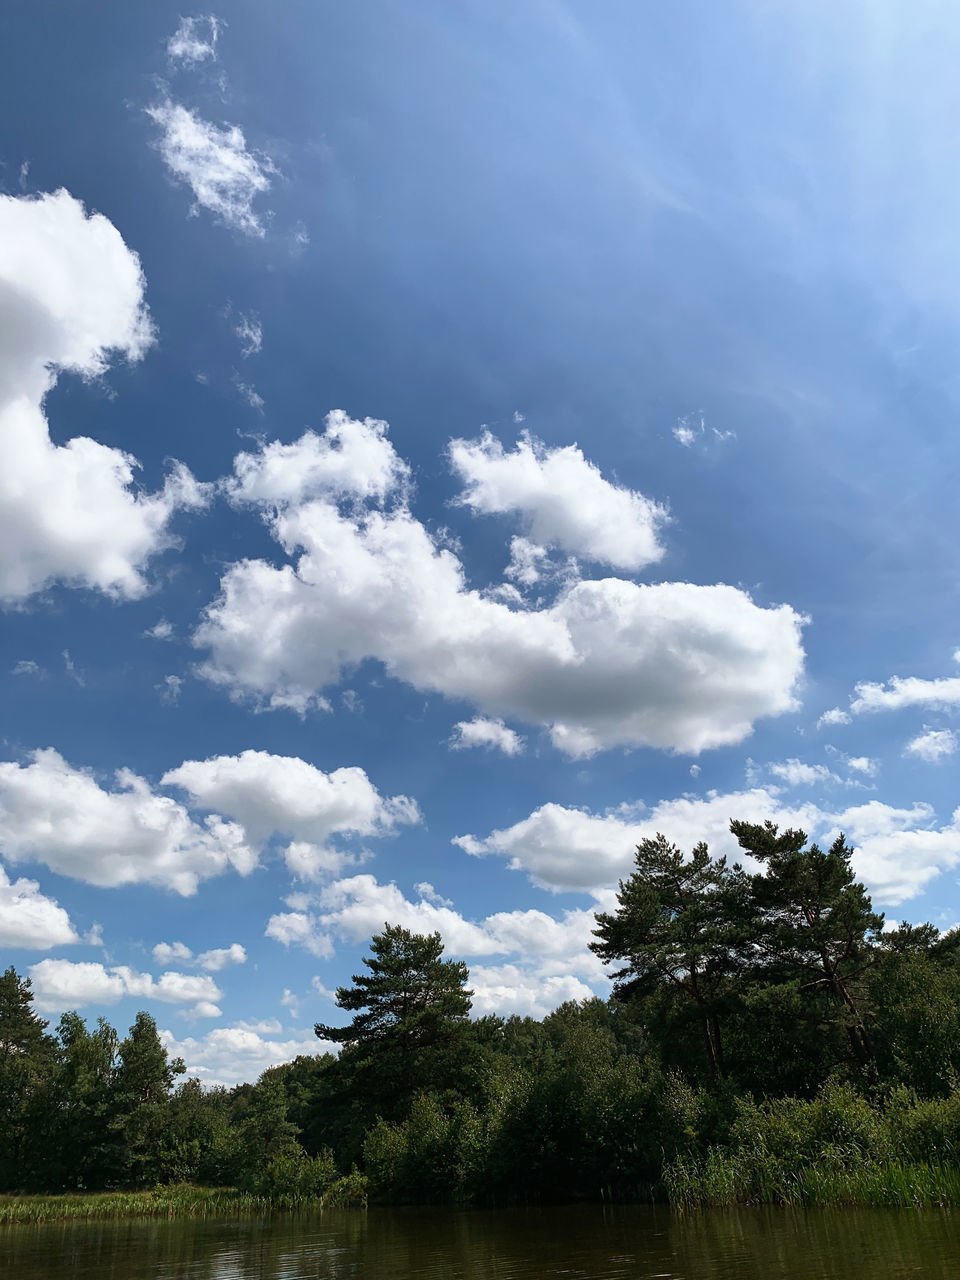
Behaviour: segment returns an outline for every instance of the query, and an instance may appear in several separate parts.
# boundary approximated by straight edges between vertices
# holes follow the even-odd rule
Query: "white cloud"
[[[465,957],[509,956],[515,958],[500,966],[471,965],[469,985],[473,991],[474,1014],[513,1012],[541,1017],[565,1000],[587,998],[607,989],[607,979],[601,963],[587,948],[596,924],[593,910],[567,910],[558,918],[534,909],[495,913],[475,922],[466,919],[427,884],[418,885],[419,901],[409,901],[395,884],[382,884],[370,875],[358,875],[330,885],[318,895],[311,910],[272,917],[267,929],[268,936],[331,958],[336,939],[356,943],[382,931],[385,922],[400,924],[418,933],[440,932],[447,953]],[[331,999],[332,994],[318,978],[312,983],[316,992]]]
[[[152,952],[155,961],[160,964],[167,964],[173,961],[188,963],[194,963],[210,972],[217,972],[232,964],[244,964],[247,958],[245,949],[240,943],[234,943],[225,948],[212,949],[195,956],[190,948],[180,941],[170,944],[162,942],[155,945]]]
[[[664,551],[657,536],[667,517],[666,509],[639,493],[608,482],[576,445],[551,449],[526,432],[513,452],[505,452],[500,441],[488,432],[475,440],[454,439],[448,448],[452,467],[466,487],[457,501],[479,514],[519,513],[536,545],[555,548],[622,569],[637,570],[661,559]]]
[[[785,761],[772,763],[767,766],[772,775],[789,786],[812,786],[823,783],[833,782],[838,783],[842,780],[827,767],[821,764],[811,765],[794,758]]]
[[[600,815],[555,804],[543,805],[517,824],[481,839],[469,835],[455,838],[454,844],[476,856],[495,854],[508,858],[511,869],[525,871],[537,885],[554,891],[577,890],[600,895],[632,871],[635,847],[641,840],[660,831],[684,850],[705,839],[716,856],[743,857],[728,827],[732,818],[756,822],[772,820],[782,827],[799,827],[824,844],[842,830],[855,850],[853,866],[880,903],[895,905],[921,893],[937,875],[960,864],[960,808],[943,826],[937,826],[935,812],[922,802],[907,808],[896,808],[876,801],[831,811],[812,803],[785,804],[776,788],[757,788],[727,795],[709,791],[704,798],[688,796],[662,801],[651,808],[640,805]]]
[[[18,602],[56,581],[100,590],[117,597],[139,597],[147,589],[142,570],[150,557],[173,543],[167,527],[175,510],[203,505],[208,493],[180,463],[175,465],[163,489],[148,495],[134,488],[135,458],[87,437],[76,437],[59,446],[51,441],[43,401],[62,371],[91,379],[105,372],[112,354],[139,361],[153,339],[139,260],[109,221],[100,214],[87,215],[83,205],[63,190],[36,198],[0,196],[0,601]]]
[[[111,1004],[127,996],[166,1003],[199,1005],[211,1008],[221,993],[213,979],[202,975],[191,975],[173,971],[164,972],[159,978],[122,966],[107,968],[99,962],[73,962],[56,959],[46,959],[28,968],[37,1008],[46,1012],[66,1010],[92,1004]]]
[[[182,690],[183,682],[182,678],[173,674],[169,674],[164,677],[162,682],[155,687],[160,693],[162,700],[168,703],[174,704],[178,702]]]
[[[472,720],[458,722],[455,726],[449,744],[452,750],[461,750],[471,748],[482,748],[498,750],[509,756],[516,756],[524,752],[524,738],[505,725],[502,720],[476,717]]]
[[[672,434],[679,444],[686,448],[690,448],[704,435],[705,427],[704,415],[700,412],[695,412],[681,416],[673,429]]]
[[[527,587],[531,586],[550,574],[550,562],[548,549],[522,536],[513,536],[510,543],[510,559],[504,572],[506,577]]]
[[[239,376],[235,374],[232,380],[233,384],[240,395],[250,408],[254,409],[257,413],[262,413],[265,403],[264,399],[256,390],[253,386],[243,381]]]
[[[256,316],[240,314],[234,331],[241,344],[241,355],[246,358],[259,353],[262,349],[263,331],[261,323]]]
[[[185,895],[195,893],[199,881],[232,869],[246,875],[257,864],[256,854],[245,844],[242,828],[215,815],[198,824],[181,804],[152,791],[146,781],[125,768],[116,772],[116,790],[103,789],[90,773],[72,767],[52,748],[33,752],[27,765],[0,761],[0,852],[11,861],[39,861],[54,871],[104,888],[133,883],[156,883]]]
[[[427,884],[418,885],[419,901],[408,900],[395,883],[380,883],[370,874],[360,874],[333,882],[319,891],[310,905],[297,903],[304,909],[274,915],[267,924],[266,935],[289,946],[294,944],[325,958],[333,956],[336,938],[359,943],[382,931],[385,923],[398,924],[419,933],[440,932],[447,949],[461,956],[520,955],[528,962],[600,979],[604,969],[586,948],[595,926],[593,910],[566,910],[559,919],[536,909],[494,913],[476,922],[465,918]]]
[[[863,756],[857,757],[841,756],[848,769],[870,777],[875,776],[879,767],[878,763],[875,759]]]
[[[163,131],[156,147],[174,178],[190,187],[195,200],[193,214],[201,207],[208,209],[218,221],[230,228],[253,236],[262,237],[265,233],[263,222],[253,208],[256,198],[269,190],[276,170],[269,156],[248,150],[243,133],[237,126],[219,127],[201,118],[182,105],[168,100],[146,109],[147,113]]]
[[[563,1002],[590,998],[598,994],[578,978],[570,974],[540,975],[512,964],[499,966],[473,966],[470,971],[470,987],[473,991],[473,1013],[479,1017],[488,1014],[529,1016],[540,1020]]]
[[[334,947],[329,937],[319,929],[315,918],[306,912],[295,911],[283,913],[278,913],[271,916],[265,930],[265,935],[287,946],[295,945],[301,947],[319,958],[330,959],[334,953]]]
[[[921,706],[944,708],[960,706],[960,677],[929,679],[914,677],[902,678],[894,675],[886,684],[863,682],[857,684],[850,705],[850,712],[855,715],[884,710],[898,710],[906,707]]]
[[[905,752],[914,755],[928,763],[936,764],[956,753],[958,746],[958,739],[953,731],[946,729],[937,730],[925,727],[923,732],[911,740],[905,748]]]
[[[392,833],[398,825],[421,821],[416,802],[406,796],[382,797],[361,767],[344,767],[327,774],[299,758],[248,750],[236,756],[221,756],[202,761],[188,761],[163,775],[162,785],[183,788],[197,806],[220,811],[239,822],[252,842],[260,845],[275,834],[291,840],[285,854],[288,867],[296,874],[311,880],[340,872],[350,855],[327,846],[332,837],[381,837]]]
[[[271,1034],[253,1029],[264,1024],[239,1023],[233,1026],[214,1028],[201,1038],[188,1037],[178,1040],[170,1030],[161,1030],[160,1037],[170,1055],[183,1057],[188,1076],[197,1077],[207,1086],[223,1085],[229,1087],[242,1082],[254,1081],[267,1068],[288,1062],[300,1055],[313,1056],[327,1052],[337,1052],[337,1047],[314,1036],[284,1040],[269,1038]]]
[[[164,618],[160,618],[154,626],[144,631],[144,636],[150,638],[162,641],[171,640],[174,635],[174,629],[171,623]]]
[[[41,894],[37,882],[22,878],[12,882],[0,866],[0,946],[30,949],[44,949],[80,941],[67,913],[56,901]]]
[[[197,955],[197,963],[209,972],[218,972],[230,965],[245,963],[247,958],[245,947],[238,943],[232,943],[228,947],[208,950]]]
[[[435,905],[443,907],[453,907],[452,901],[439,894],[431,883],[427,881],[423,881],[414,885],[414,889],[419,898],[432,902]]]
[[[299,999],[290,989],[284,988],[280,1001],[281,1006],[290,1010],[291,1015],[294,1019],[299,1018]],[[281,1029],[278,1025],[277,1030]]]
[[[264,445],[257,453],[241,453],[234,459],[234,477],[225,484],[227,494],[233,502],[281,506],[299,504],[319,497],[384,498],[393,491],[403,488],[409,479],[409,467],[397,454],[387,436],[388,423],[374,419],[354,420],[342,411],[336,410],[326,415],[324,434],[308,431],[292,444],[286,445],[276,442]]]
[[[878,769],[877,761],[869,757],[851,757],[828,745],[825,749],[837,763],[842,765],[848,770],[848,777],[843,777],[834,770],[822,764],[812,764],[793,758],[778,762],[771,762],[764,766],[757,765],[752,761],[748,762],[747,779],[752,785],[765,771],[779,782],[791,787],[831,785],[835,786],[862,787],[867,785],[862,779],[875,776]]]
[[[152,948],[152,955],[157,964],[168,964],[174,961],[187,962],[193,960],[193,952],[182,942],[176,941],[170,944],[161,941]]]
[[[167,53],[171,62],[179,62],[194,65],[208,60],[215,61],[217,57],[216,48],[218,38],[224,24],[212,14],[193,17],[181,17],[177,30],[167,43]]]
[[[851,716],[846,712],[839,708],[832,708],[822,714],[817,721],[817,727],[820,728],[828,726],[845,725],[851,723]]]
[[[18,676],[28,676],[37,678],[41,678],[45,673],[36,661],[27,659],[17,661],[11,670],[11,674]]]
[[[304,491],[295,465],[284,458],[269,486],[263,479],[282,446],[270,445],[238,468],[238,493],[269,505],[268,519],[275,536],[295,563],[277,567],[258,559],[231,565],[193,641],[211,652],[201,672],[237,697],[250,695],[303,712],[351,666],[371,657],[384,663],[391,674],[419,688],[470,701],[485,715],[549,725],[554,743],[570,755],[582,756],[607,747],[647,745],[691,753],[744,739],[757,719],[794,708],[794,688],[802,670],[801,617],[788,606],[761,608],[739,588],[675,583],[640,585],[616,578],[572,582],[546,608],[519,608],[466,586],[464,570],[454,551],[420,523],[402,501],[388,510],[342,509],[328,496],[314,496],[331,487],[325,459]],[[373,493],[372,486],[360,490],[351,467],[340,492]]]

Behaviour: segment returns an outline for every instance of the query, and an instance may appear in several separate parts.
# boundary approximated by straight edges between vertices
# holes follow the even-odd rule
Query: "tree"
[[[53,1119],[47,1171],[48,1185],[63,1189],[94,1189],[102,1187],[114,1176],[117,1162],[117,1144],[114,1119],[113,1076],[117,1047],[117,1034],[103,1017],[92,1033],[77,1012],[70,1011],[61,1016],[57,1032],[58,1047],[56,1072],[51,1098]]]
[[[731,995],[731,981],[741,968],[749,938],[748,881],[740,866],[728,867],[725,859],[711,860],[707,845],[699,842],[688,859],[660,833],[637,846],[634,873],[619,885],[616,913],[598,913],[593,950],[604,962],[622,965],[613,975],[615,997],[624,1001],[638,995],[671,994],[678,999],[681,1012],[687,1007],[695,1012],[711,1077],[717,1083],[725,1063],[720,1020]]]
[[[806,849],[807,835],[801,830],[789,829],[779,833],[775,823],[754,824],[735,820],[730,827],[742,848],[765,867],[765,872],[752,877],[752,893],[761,926],[755,940],[767,960],[769,977],[788,983],[798,981],[808,997],[826,996],[840,1025],[844,1028],[854,1060],[868,1077],[875,1071],[875,1053],[864,1014],[866,973],[879,959],[877,941],[883,926],[883,915],[875,913],[865,887],[855,879],[851,864],[852,852],[841,833],[826,852],[815,844]]]
[[[112,1081],[113,1125],[120,1139],[122,1173],[126,1180],[135,1183],[161,1180],[167,1172],[166,1156],[170,1143],[169,1127],[171,1116],[169,1102],[175,1076],[185,1071],[182,1059],[168,1060],[167,1051],[160,1039],[154,1018],[144,1011],[139,1011],[127,1036],[118,1046],[118,1060]]]
[[[388,925],[371,942],[372,955],[363,959],[370,972],[352,976],[353,986],[337,988],[336,1003],[342,1009],[357,1013],[348,1027],[336,1027],[318,1023],[314,1029],[319,1038],[336,1042],[346,1047],[335,1069],[325,1073],[322,1088],[324,1113],[332,1106],[348,1107],[353,1113],[353,1119],[342,1118],[354,1132],[352,1146],[355,1151],[363,1130],[378,1114],[388,1119],[398,1118],[419,1090],[439,1090],[456,1085],[467,1047],[466,1027],[473,993],[465,988],[469,972],[465,963],[442,959],[443,946],[439,933],[420,936],[398,925]]]
[[[41,1123],[41,1096],[52,1072],[54,1043],[45,1030],[47,1025],[32,1009],[33,1000],[30,979],[21,979],[11,965],[0,977],[0,1135],[0,1190],[10,1190],[23,1186],[25,1175],[29,1176],[39,1153],[37,1149]]]

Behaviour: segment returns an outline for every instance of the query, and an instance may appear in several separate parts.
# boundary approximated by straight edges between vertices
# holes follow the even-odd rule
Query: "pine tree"
[[[341,1009],[357,1012],[349,1027],[315,1025],[317,1036],[346,1046],[336,1070],[322,1090],[335,1105],[350,1106],[357,1114],[358,1133],[378,1114],[391,1119],[403,1114],[418,1090],[444,1090],[458,1083],[467,1047],[465,1031],[473,993],[465,988],[469,971],[463,962],[442,959],[443,945],[439,934],[417,935],[401,926],[389,925],[371,941],[372,956],[363,958],[370,973],[352,976],[353,986],[337,988],[336,1001]]]
[[[725,859],[711,860],[706,843],[697,844],[689,858],[659,833],[637,846],[634,873],[619,885],[617,912],[597,914],[596,940],[589,947],[606,962],[622,966],[613,973],[615,997],[628,1000],[635,995],[659,995],[678,1010],[681,1020],[690,1009],[698,1022],[710,1075],[716,1083],[725,1068],[721,1019],[749,940],[748,913],[746,898],[747,879],[739,866],[728,867]]]
[[[30,979],[21,979],[11,965],[0,977],[0,1135],[0,1190],[18,1189],[29,1181],[40,1154],[44,1091],[48,1086],[53,1067],[53,1039],[45,1033],[47,1024],[34,1013]]]
[[[808,999],[825,996],[834,1009],[834,1019],[844,1028],[854,1060],[868,1078],[875,1073],[875,1052],[865,1018],[865,976],[882,955],[876,945],[883,926],[883,915],[874,912],[864,885],[856,880],[851,864],[852,851],[841,833],[826,852],[815,844],[806,849],[807,836],[802,830],[779,830],[771,821],[760,825],[735,820],[730,827],[742,848],[765,867],[765,872],[752,877],[752,889],[760,923],[757,946],[766,956],[768,977],[799,984]]]

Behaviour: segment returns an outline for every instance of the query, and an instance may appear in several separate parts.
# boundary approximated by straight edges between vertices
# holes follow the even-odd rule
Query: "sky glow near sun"
[[[127,1026],[140,1006],[157,1014],[166,1042],[203,1081],[232,1083],[321,1045],[311,1033],[385,921],[442,934],[449,952],[469,962],[476,1012],[535,1014],[609,989],[586,943],[645,834],[733,853],[729,819],[774,819],[825,841],[843,829],[878,909],[948,927],[960,914],[958,522],[958,284],[955,77],[960,21],[950,6],[922,0],[920,18],[884,2],[815,10],[740,2],[659,15],[632,4],[511,6],[276,4],[270,14],[237,0],[188,16],[164,1],[125,9],[59,5],[56,24],[19,5],[0,14],[0,581],[3,741],[0,756],[0,951],[32,980],[39,1008],[53,1019],[69,1007]]]

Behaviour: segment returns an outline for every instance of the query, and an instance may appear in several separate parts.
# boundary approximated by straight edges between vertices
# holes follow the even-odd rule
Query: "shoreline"
[[[322,1196],[306,1198],[270,1197],[226,1187],[201,1187],[188,1184],[176,1184],[171,1186],[134,1191],[63,1192],[0,1196],[0,1227],[53,1222],[116,1220],[130,1218],[197,1218],[265,1215],[290,1212],[300,1209],[367,1208],[366,1192],[354,1184],[348,1193],[334,1183]]]

